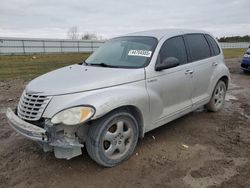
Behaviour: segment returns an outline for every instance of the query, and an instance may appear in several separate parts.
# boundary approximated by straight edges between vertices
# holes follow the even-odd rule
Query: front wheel
[[[129,158],[133,152],[136,146],[138,139],[139,132],[138,129],[138,124],[136,120],[129,112],[125,111],[115,111],[98,120],[92,124],[91,123],[87,141],[86,142],[86,148],[91,158],[99,164],[106,167],[112,167],[116,165]]]
[[[250,71],[246,70],[243,70],[244,73],[249,74],[250,72]]]
[[[214,112],[218,111],[223,108],[224,102],[225,102],[226,88],[225,82],[221,81],[219,81],[216,86],[214,90],[211,98],[208,104],[207,105],[207,109],[210,111]]]

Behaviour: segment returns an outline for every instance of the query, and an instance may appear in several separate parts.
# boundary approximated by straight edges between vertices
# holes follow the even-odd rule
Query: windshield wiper
[[[82,62],[78,63],[78,65],[84,65],[88,66],[88,62],[87,64],[85,60]]]
[[[107,67],[114,68],[119,68],[119,66],[111,65],[104,63],[89,63],[86,65],[95,66]]]
[[[90,65],[84,60],[82,64],[86,65],[86,66]]]

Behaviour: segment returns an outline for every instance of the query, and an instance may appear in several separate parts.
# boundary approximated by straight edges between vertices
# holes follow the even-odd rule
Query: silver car
[[[18,107],[14,110],[8,109],[6,114],[10,125],[18,132],[28,138],[38,142],[42,147],[44,151],[53,151],[57,158],[69,159],[82,154],[82,149],[85,145],[89,156],[99,164],[108,167],[112,167],[129,158],[132,154],[139,138],[143,138],[145,133],[182,116],[204,105],[210,111],[219,111],[223,106],[229,81],[229,71],[225,65],[222,51],[217,41],[209,34],[204,31],[172,29],[170,30],[153,30],[134,33],[109,40],[98,49],[83,63],[69,66],[50,72],[35,79],[28,84],[21,97]]]

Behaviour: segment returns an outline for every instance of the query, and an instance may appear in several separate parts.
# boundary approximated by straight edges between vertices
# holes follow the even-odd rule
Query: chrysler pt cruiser
[[[117,165],[131,156],[137,144],[138,138],[142,138],[145,133],[182,116],[200,107],[205,105],[208,111],[216,112],[223,107],[225,96],[229,81],[229,72],[225,64],[221,48],[213,36],[208,33],[197,30],[169,29],[165,30],[153,30],[134,33],[111,39],[106,42],[88,58],[82,63],[69,66],[50,72],[31,81],[24,90],[16,109],[8,109],[6,114],[10,125],[18,132],[24,136],[39,143],[45,152],[53,151],[56,158],[70,159],[82,154],[82,148],[86,147],[89,156],[100,165],[110,167]]]

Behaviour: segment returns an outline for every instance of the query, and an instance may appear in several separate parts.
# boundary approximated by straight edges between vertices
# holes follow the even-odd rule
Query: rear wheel
[[[90,127],[88,138],[86,142],[86,148],[91,158],[101,165],[107,167],[111,167],[116,165],[120,163],[130,157],[134,150],[136,146],[138,138],[139,133],[138,128],[138,124],[136,120],[129,112],[125,111],[117,111],[109,114],[93,123]]]
[[[223,108],[225,100],[226,91],[226,87],[225,82],[221,81],[219,81],[216,86],[213,92],[213,94],[208,104],[207,105],[207,109],[210,111],[215,112]]]

